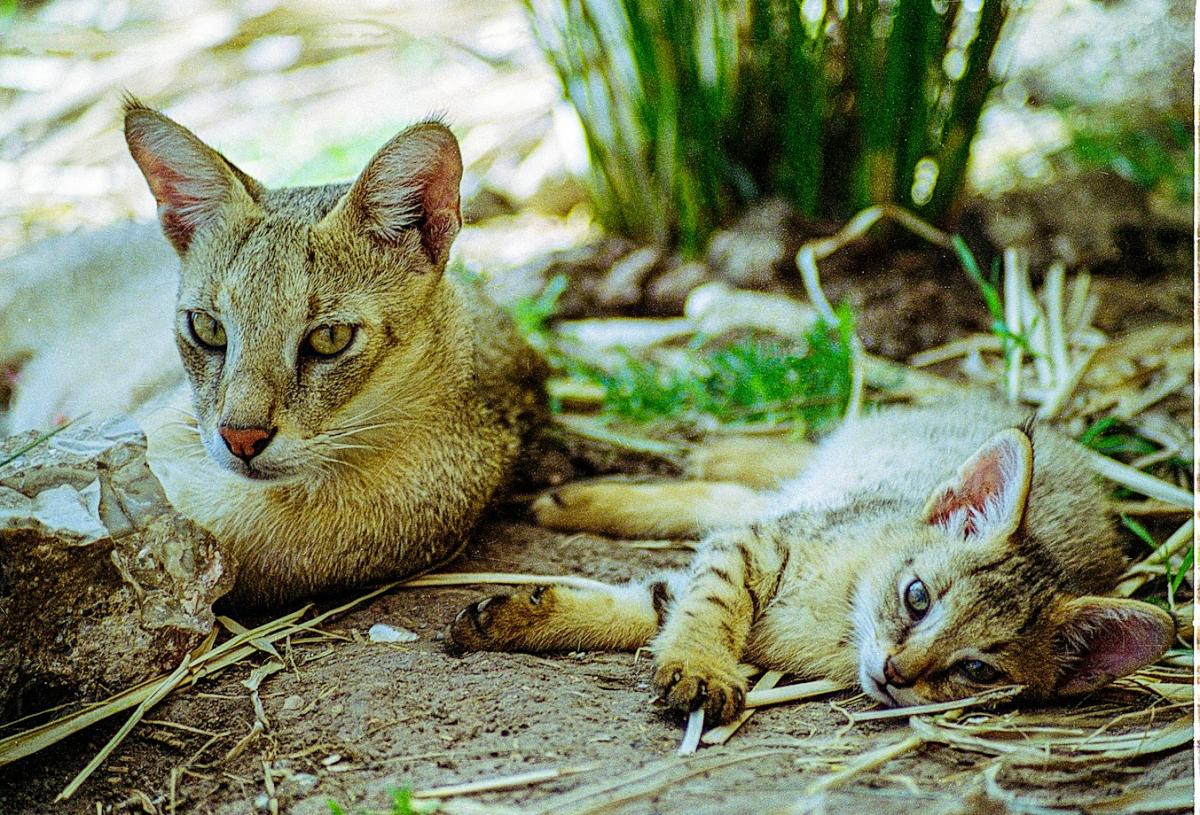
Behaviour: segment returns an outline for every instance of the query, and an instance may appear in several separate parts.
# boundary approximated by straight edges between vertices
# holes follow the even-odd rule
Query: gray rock
[[[652,314],[663,315],[673,315],[682,313],[688,296],[694,289],[713,280],[714,276],[710,267],[706,264],[694,261],[678,262],[652,282],[647,290],[647,308]]]
[[[645,283],[661,260],[661,252],[653,247],[643,247],[632,251],[614,264],[596,288],[595,295],[600,306],[607,309],[617,309],[635,306],[641,302]]]
[[[89,700],[102,697],[173,668],[212,631],[215,621],[211,605],[233,585],[234,567],[210,535],[172,509],[145,460],[145,437],[132,419],[119,418],[94,427],[74,426],[35,446],[0,469],[0,712],[17,713],[24,697],[49,695]],[[38,438],[34,432],[0,442],[0,462]]]

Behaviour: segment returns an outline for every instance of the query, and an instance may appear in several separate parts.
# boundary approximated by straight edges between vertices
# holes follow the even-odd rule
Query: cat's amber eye
[[[930,607],[930,600],[928,592],[922,581],[914,578],[906,587],[904,591],[904,602],[909,612],[914,619],[919,619],[923,617]]]
[[[355,335],[355,327],[347,324],[321,325],[309,333],[305,340],[303,350],[313,355],[321,357],[332,357],[344,351],[351,343]]]
[[[227,343],[226,333],[222,324],[216,318],[202,311],[188,311],[188,324],[191,334],[198,344],[210,350],[218,351],[224,349]]]
[[[992,683],[1000,677],[1000,672],[995,668],[982,660],[974,659],[960,661],[957,666],[959,671],[972,681],[980,683]]]

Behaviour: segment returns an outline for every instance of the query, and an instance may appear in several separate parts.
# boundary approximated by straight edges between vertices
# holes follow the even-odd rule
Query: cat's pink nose
[[[262,452],[268,445],[276,432],[276,428],[267,429],[256,427],[242,428],[222,425],[219,429],[219,433],[231,453],[247,463]]]
[[[885,662],[884,669],[884,675],[889,685],[900,688],[905,687],[910,683],[897,668],[891,656],[888,656]]]

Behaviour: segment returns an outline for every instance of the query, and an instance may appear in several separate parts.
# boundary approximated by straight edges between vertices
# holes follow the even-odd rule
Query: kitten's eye
[[[226,333],[220,321],[205,312],[199,311],[188,311],[188,323],[192,336],[202,347],[216,351],[224,349],[227,343]]]
[[[978,683],[992,683],[1000,677],[1000,671],[987,663],[977,659],[962,660],[957,666],[958,670],[971,680]]]
[[[903,595],[905,604],[912,617],[918,620],[922,618],[930,607],[930,599],[927,591],[922,581],[914,578],[906,587]]]
[[[321,325],[308,334],[302,350],[306,351],[313,355],[324,357],[336,356],[347,348],[355,336],[355,327],[347,324]]]

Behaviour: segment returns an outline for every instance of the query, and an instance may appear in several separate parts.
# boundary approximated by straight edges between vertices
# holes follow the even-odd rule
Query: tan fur
[[[1036,697],[1085,692],[1160,656],[1175,634],[1171,616],[1149,604],[1090,596],[1110,590],[1124,564],[1113,519],[1103,491],[1072,442],[1041,426],[1025,431],[1022,414],[977,397],[920,409],[897,409],[845,425],[817,448],[800,476],[765,498],[768,508],[757,521],[714,532],[706,539],[687,572],[673,572],[608,590],[573,590],[570,604],[557,605],[558,587],[541,590],[540,603],[558,613],[536,618],[512,614],[480,621],[469,606],[451,625],[448,638],[459,647],[549,651],[574,643],[574,627],[609,628],[613,644],[643,632],[648,612],[655,611],[661,627],[648,643],[656,657],[655,683],[671,706],[684,712],[702,705],[712,718],[726,721],[741,708],[746,686],[736,668],[740,660],[805,676],[859,684],[884,704],[912,704],[963,697],[994,684],[1022,684]],[[592,528],[607,510],[627,522],[631,505],[655,515],[653,485],[581,486],[564,506],[585,507],[584,527]],[[928,591],[929,607],[919,615],[906,607],[905,593],[917,578]],[[997,670],[996,677],[972,678],[963,666],[978,660]],[[653,533],[662,523],[650,517],[639,531]]]
[[[758,517],[769,508],[769,503],[763,495],[744,485],[725,482],[695,481],[644,483],[640,484],[614,479],[574,483],[552,490],[534,500],[531,509],[539,524],[549,528],[572,532],[584,532],[628,539],[676,539],[697,537],[707,530]]]
[[[777,435],[733,436],[705,440],[690,452],[687,459],[687,471],[690,478],[699,480],[737,483],[759,490],[774,489],[800,473],[813,449],[811,443],[788,434]]]
[[[268,190],[172,120],[130,99],[126,109],[126,140],[156,199],[162,229],[178,256],[178,275],[162,278],[158,266],[122,268],[156,252],[132,252],[126,245],[69,273],[110,294],[94,338],[112,358],[137,359],[161,334],[173,335],[187,380],[159,411],[140,410],[149,438],[150,462],[175,507],[214,533],[240,565],[234,600],[246,605],[279,604],[317,593],[422,571],[454,555],[485,509],[505,486],[527,432],[543,418],[543,362],[521,340],[505,315],[474,288],[444,271],[450,246],[459,226],[460,155],[448,128],[432,121],[406,129],[380,150],[353,184]],[[143,295],[178,286],[175,308],[141,338],[102,333],[130,312],[163,307]],[[320,357],[309,350],[309,336],[327,326],[350,326],[352,340],[337,356]],[[228,433],[269,436],[264,449],[247,461],[234,454]],[[191,326],[194,313],[222,329],[225,346],[206,346]],[[155,401],[119,394],[99,407],[137,408]],[[12,318],[0,319],[0,339]]]
[[[526,433],[542,414],[543,363],[520,339],[505,316],[468,285],[444,273],[450,243],[458,229],[458,185],[461,169],[457,145],[445,126],[428,122],[407,129],[378,152],[354,184],[268,191],[165,117],[132,102],[125,126],[131,149],[160,202],[160,217],[182,260],[176,338],[191,385],[195,425],[161,422],[152,426],[150,460],[175,506],[213,532],[239,561],[238,598],[246,602],[275,604],[319,592],[424,570],[452,556],[508,477]],[[221,426],[279,428],[264,452],[247,465],[232,456],[216,433]],[[332,360],[304,358],[304,338],[315,326],[354,325],[356,333],[346,352]],[[211,353],[189,338],[186,313],[197,308],[221,320],[230,338],[224,353]],[[181,192],[173,174],[156,175],[159,165],[182,166],[201,180]]]
[[[689,455],[685,466],[690,480],[632,483],[615,478],[573,483],[547,492],[533,502],[531,509],[539,524],[562,531],[591,533],[629,539],[646,538],[695,538],[712,529],[751,521],[770,511],[770,495],[755,491],[775,488],[799,472],[813,449],[810,443],[784,436],[725,437],[698,445]]]

